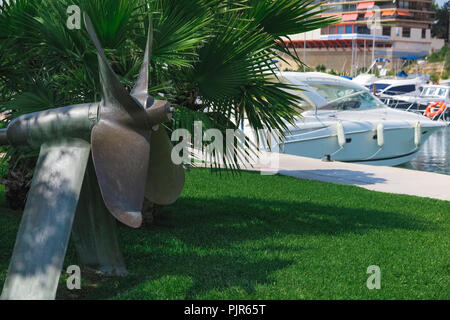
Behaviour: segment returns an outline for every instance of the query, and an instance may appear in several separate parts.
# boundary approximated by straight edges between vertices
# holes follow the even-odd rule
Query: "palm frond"
[[[298,103],[294,88],[277,80],[274,76],[277,70],[274,60],[283,52],[301,61],[285,44],[291,34],[297,34],[335,23],[337,19],[321,17],[322,10],[314,0],[25,0],[16,0],[0,5],[0,110],[13,110],[12,118],[24,113],[72,104],[100,100],[100,88],[96,52],[85,30],[69,30],[66,26],[68,5],[77,5],[91,17],[100,40],[112,67],[126,87],[131,88],[139,72],[145,46],[150,16],[152,25],[153,39],[150,66],[150,91],[156,96],[162,96],[178,108],[172,128],[191,128],[195,119],[202,120],[205,128],[216,128],[223,133],[228,129],[237,130],[246,116],[251,127],[269,129],[279,135],[298,114],[292,106]],[[246,141],[236,142],[237,156],[216,154],[214,161],[236,169],[239,157],[247,157]],[[210,144],[206,141],[202,148]]]

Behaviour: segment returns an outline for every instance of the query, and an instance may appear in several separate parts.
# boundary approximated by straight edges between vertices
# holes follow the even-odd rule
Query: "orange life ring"
[[[434,102],[429,104],[426,109],[424,115],[430,118],[434,118],[435,116],[439,115],[446,109],[446,105],[444,101],[437,101],[439,102]]]

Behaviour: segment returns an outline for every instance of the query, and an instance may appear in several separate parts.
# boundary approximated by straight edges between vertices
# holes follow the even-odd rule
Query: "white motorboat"
[[[444,103],[441,110],[437,110],[434,112],[429,112],[432,116],[429,118],[436,119],[442,119],[444,120],[449,117],[450,109],[448,106],[450,106],[450,87],[445,85],[425,85],[419,93],[412,93],[393,96],[385,95],[378,97],[389,106],[393,108],[403,109],[407,111],[417,112],[424,114],[428,107],[440,102]]]
[[[372,93],[374,89],[377,95],[387,95],[392,96],[406,94],[419,94],[424,86],[428,82],[428,78],[425,76],[420,76],[408,78],[376,78],[375,76],[367,74],[363,74],[354,78],[352,81],[356,82],[356,83],[366,87],[372,91]]]
[[[296,93],[303,99],[298,107],[304,110],[296,120],[295,125],[288,125],[288,130],[283,132],[284,138],[280,138],[275,134],[271,134],[266,148],[273,152],[278,152],[320,159],[369,164],[374,165],[398,165],[409,161],[414,158],[419,149],[426,139],[436,131],[448,124],[444,122],[431,120],[419,114],[389,108],[366,88],[346,79],[322,73],[307,73],[285,72],[279,75],[281,80],[292,84],[302,90]],[[266,133],[258,133],[259,139],[256,139],[256,133],[244,121],[244,132],[253,141],[263,141],[267,137]]]
[[[386,64],[390,62],[388,59],[378,58],[372,64],[369,68],[369,72],[374,72],[374,70],[378,68],[379,74],[383,76],[379,78],[372,73],[364,73],[360,74],[351,80],[362,86],[369,88],[370,90],[378,95],[388,95],[411,94],[419,94],[422,89],[422,86],[428,83],[430,76],[426,74],[418,74],[408,75],[403,72],[394,77],[390,77],[386,76],[387,72]],[[408,59],[408,56],[403,58]]]

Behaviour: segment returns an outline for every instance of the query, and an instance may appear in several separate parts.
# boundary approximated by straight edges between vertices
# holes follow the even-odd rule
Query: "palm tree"
[[[66,105],[100,100],[100,90],[96,53],[84,28],[71,30],[65,25],[68,18],[67,8],[75,4],[90,16],[113,69],[127,88],[131,87],[139,72],[146,41],[146,31],[151,23],[152,32],[151,83],[150,94],[168,99],[177,109],[169,129],[186,128],[191,130],[195,120],[201,120],[204,128],[235,129],[244,118],[244,110],[252,128],[268,127],[275,131],[283,129],[298,113],[291,107],[299,99],[287,89],[293,89],[275,79],[276,66],[272,61],[282,53],[301,63],[297,55],[291,52],[285,44],[290,35],[321,28],[336,22],[334,18],[320,18],[321,9],[313,0],[39,0],[16,0],[0,4],[0,112],[10,112],[7,122],[22,114]],[[26,150],[8,150],[9,172],[3,179],[10,204],[16,207],[23,202],[34,164],[33,154]],[[233,168],[235,159],[227,159],[226,163]]]

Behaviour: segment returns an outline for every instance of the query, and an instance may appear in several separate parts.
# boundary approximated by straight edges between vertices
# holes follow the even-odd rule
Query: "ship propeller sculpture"
[[[84,15],[85,26],[97,50],[99,65],[102,98],[100,102],[69,106],[21,116],[12,121],[7,128],[0,131],[0,144],[40,148],[40,154],[27,200],[2,294],[1,299],[54,299],[71,231],[82,265],[105,274],[114,275],[126,273],[115,230],[115,218],[130,227],[137,228],[142,224],[142,212],[144,200],[161,205],[167,205],[176,201],[184,186],[184,169],[171,161],[172,145],[162,123],[170,120],[173,110],[167,101],[156,100],[148,94],[148,71],[152,39],[151,24],[149,29],[143,62],[136,85],[130,94],[123,86],[109,64],[88,15]]]

